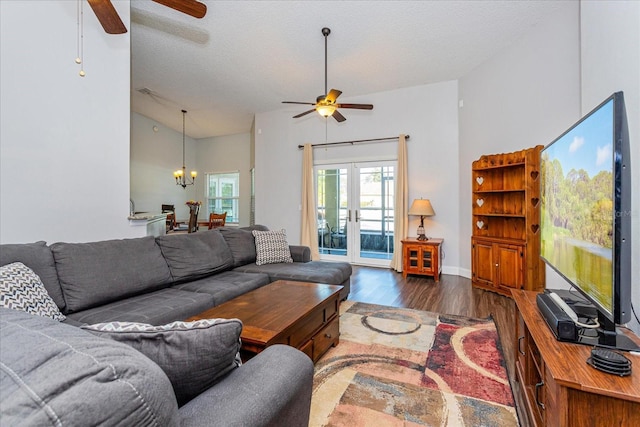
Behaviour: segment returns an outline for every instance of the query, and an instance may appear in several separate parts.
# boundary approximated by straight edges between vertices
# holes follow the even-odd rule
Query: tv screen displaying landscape
[[[612,265],[613,243],[613,184],[613,100],[610,100],[543,150],[541,156],[542,187],[541,226],[541,254],[545,261],[571,282],[593,298],[607,311],[613,312],[613,270]]]

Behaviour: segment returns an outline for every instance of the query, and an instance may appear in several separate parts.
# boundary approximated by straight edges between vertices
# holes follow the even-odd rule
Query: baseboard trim
[[[468,269],[457,267],[447,266],[443,266],[442,269],[442,274],[456,275],[470,279],[471,279],[471,271]]]

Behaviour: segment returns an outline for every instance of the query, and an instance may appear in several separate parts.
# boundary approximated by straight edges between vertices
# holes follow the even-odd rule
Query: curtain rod
[[[394,137],[390,137],[371,139],[366,139],[346,141],[313,144],[310,146],[315,147],[325,146],[350,144],[352,145],[356,143],[367,142],[374,142],[390,140],[394,140],[399,138],[399,135]],[[298,149],[303,149],[305,145],[298,145]],[[410,137],[410,135],[405,135],[405,139],[408,140]]]

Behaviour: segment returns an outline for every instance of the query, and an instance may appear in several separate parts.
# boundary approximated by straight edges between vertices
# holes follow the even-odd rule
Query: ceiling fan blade
[[[325,100],[333,104],[340,95],[342,92],[338,90],[334,89],[331,89],[329,93],[326,96]]]
[[[306,115],[315,111],[315,107],[314,109],[309,110],[294,116],[292,117],[294,118],[298,118]]]
[[[127,29],[118,14],[110,0],[87,0],[94,12],[97,18],[103,27],[106,33],[111,34],[123,34],[127,32]]]
[[[293,104],[310,105],[316,105],[316,103],[302,102],[286,101],[282,101],[282,103],[289,104]]]
[[[347,103],[345,104],[336,104],[336,107],[338,108],[357,109],[370,110],[374,109],[372,104],[353,104]]]
[[[345,121],[347,119],[336,109],[332,115],[332,116],[336,121],[341,122]]]
[[[195,0],[152,0],[155,2],[164,5],[173,9],[191,16],[197,18],[203,18],[206,14],[207,10],[207,6],[203,3]]]

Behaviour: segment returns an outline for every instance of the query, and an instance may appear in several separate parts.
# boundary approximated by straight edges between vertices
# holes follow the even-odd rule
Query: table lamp
[[[425,216],[434,216],[435,212],[429,200],[420,198],[422,199],[415,199],[412,204],[407,215],[420,216],[420,224],[417,230],[418,235],[417,240],[422,241],[428,240],[425,234],[424,226],[423,222]]]

